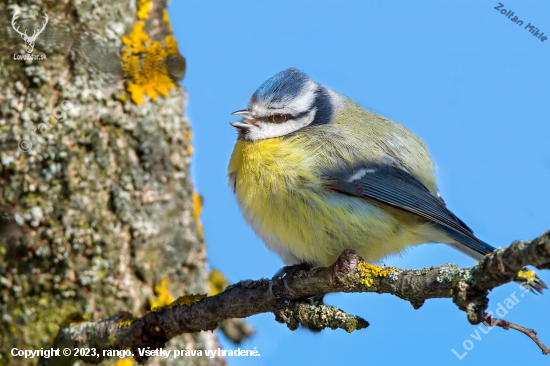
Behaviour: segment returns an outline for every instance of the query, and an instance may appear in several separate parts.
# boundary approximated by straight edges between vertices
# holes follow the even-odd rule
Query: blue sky
[[[550,4],[546,1],[504,1],[504,8],[513,10],[525,24],[519,27],[494,9],[499,1],[473,0],[457,2],[429,1],[290,1],[234,0],[230,1],[176,0],[170,5],[170,16],[181,50],[189,64],[183,84],[189,94],[187,114],[193,126],[195,152],[192,165],[193,178],[205,201],[203,217],[210,266],[221,270],[233,282],[272,276],[282,265],[281,260],[267,249],[245,224],[226,181],[227,164],[236,138],[230,113],[246,106],[251,95],[264,80],[287,67],[297,67],[324,85],[346,95],[367,108],[402,123],[427,142],[438,165],[439,188],[449,207],[482,239],[497,247],[509,245],[513,240],[534,238],[550,228],[550,72],[550,39],[542,43],[523,28],[530,22],[550,36]],[[259,350],[261,357],[228,359],[230,365],[279,365],[283,362],[321,364],[354,362],[414,365],[418,364],[483,365],[499,363],[539,365],[548,364],[550,356],[543,357],[537,346],[522,333],[496,329],[476,340],[470,336],[476,329],[449,299],[428,300],[420,310],[414,310],[410,304],[390,295],[362,294],[330,294],[325,302],[366,318],[372,326],[354,333],[326,330],[318,334],[303,330],[292,332],[274,321],[272,313],[248,318],[258,333],[240,347]],[[410,249],[405,255],[388,258],[385,264],[406,268],[421,268],[450,262],[466,267],[474,264],[473,260],[441,244],[428,244]],[[504,319],[538,330],[541,339],[550,345],[550,292],[544,296],[525,295]],[[493,310],[514,292],[522,293],[514,283],[493,290],[488,308]],[[463,341],[470,339],[474,348],[460,361],[450,350],[464,354]],[[231,342],[221,339],[224,348],[237,349]],[[538,274],[550,284],[549,270]]]

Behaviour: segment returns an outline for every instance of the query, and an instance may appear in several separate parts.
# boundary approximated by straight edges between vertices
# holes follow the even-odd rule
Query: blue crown
[[[274,103],[281,102],[283,99],[292,98],[299,95],[305,83],[310,80],[308,76],[302,72],[294,68],[290,68],[280,72],[267,80],[256,90],[251,99],[251,103],[258,101],[264,103]]]

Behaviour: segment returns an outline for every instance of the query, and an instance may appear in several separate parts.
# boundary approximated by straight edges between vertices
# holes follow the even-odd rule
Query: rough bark
[[[317,303],[310,298],[332,292],[358,292],[389,293],[409,302],[417,309],[429,298],[451,298],[461,311],[466,312],[470,323],[475,324],[488,321],[491,325],[519,330],[533,339],[546,355],[550,350],[537,338],[535,331],[498,319],[492,319],[486,314],[489,290],[519,278],[518,273],[527,265],[532,265],[540,269],[550,269],[550,231],[531,241],[519,241],[506,248],[502,248],[487,256],[474,267],[463,269],[451,264],[417,270],[378,267],[366,263],[351,250],[346,250],[331,267],[305,269],[298,266],[288,268],[283,279],[271,284],[269,280],[245,281],[230,286],[223,292],[211,297],[183,297],[168,306],[156,310],[140,318],[131,318],[127,316],[115,316],[99,322],[88,322],[62,328],[53,346],[62,348],[91,347],[98,350],[131,348],[135,356],[143,348],[157,349],[163,346],[176,335],[215,329],[222,320],[233,318],[242,318],[261,313],[274,312],[276,320],[295,330],[301,324],[315,330],[340,328],[350,332],[368,327],[369,323],[359,317],[349,315],[338,309]],[[527,292],[534,275],[529,272],[523,285]],[[141,363],[147,359],[137,358]]]
[[[37,359],[12,358],[11,348],[36,349],[49,347],[61,327],[87,320],[100,320],[124,310],[136,314],[143,314],[154,305],[163,305],[173,300],[172,295],[208,292],[204,241],[196,213],[199,209],[189,174],[191,146],[189,125],[183,115],[185,104],[184,88],[176,82],[184,75],[185,61],[177,51],[166,11],[166,0],[105,1],[84,0],[9,0],[0,2],[0,158],[0,227],[2,239],[0,251],[0,365],[37,363]],[[46,56],[47,60],[15,61],[13,54],[25,54],[24,42],[11,25],[12,16],[17,13],[21,31],[27,28],[29,35],[42,24],[44,13],[49,17],[48,24],[36,40],[33,54]],[[170,347],[205,349],[217,348],[216,340],[211,331],[180,336]],[[187,363],[195,365],[218,364],[224,360],[205,358],[186,358]],[[26,153],[20,149],[22,137],[28,139],[33,146]],[[35,131],[43,121],[50,127]],[[145,33],[147,40],[136,39]]]

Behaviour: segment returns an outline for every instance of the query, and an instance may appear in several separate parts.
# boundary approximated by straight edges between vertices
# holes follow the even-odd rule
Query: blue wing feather
[[[371,199],[425,218],[455,241],[451,246],[478,260],[493,252],[495,248],[475,237],[471,229],[448,209],[443,201],[430,192],[418,179],[397,163],[380,162],[376,164],[361,165],[335,172],[336,171],[325,172],[329,188],[341,193],[361,198]],[[530,285],[532,289],[542,293],[542,290],[548,288],[541,279],[537,277]],[[365,171],[362,177],[357,177],[358,172]]]
[[[369,198],[420,216],[446,229],[445,231],[451,234],[456,233],[461,238],[467,238],[468,242],[475,243],[475,250],[481,250],[486,254],[481,248],[487,245],[476,238],[470,228],[447,209],[443,201],[434,195],[416,178],[405,169],[391,164],[379,163],[375,164],[358,166],[351,169],[328,173],[329,187],[342,193],[359,197]],[[349,179],[362,170],[369,171],[362,178],[351,181]],[[489,246],[493,250],[495,249]]]

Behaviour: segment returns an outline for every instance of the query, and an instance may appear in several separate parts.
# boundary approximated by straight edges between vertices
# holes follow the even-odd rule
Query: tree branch
[[[514,329],[526,335],[534,341],[539,347],[544,355],[550,354],[550,349],[546,346],[543,343],[537,336],[537,332],[535,330],[526,328],[511,322],[501,319],[492,318],[491,326],[497,326],[502,328],[506,330],[510,329]]]
[[[367,327],[368,323],[361,318],[349,315],[338,309],[322,305],[311,304],[307,299],[319,295],[335,292],[361,292],[388,293],[410,302],[414,308],[418,308],[429,298],[452,298],[459,309],[467,312],[469,323],[478,324],[484,320],[488,303],[487,297],[489,290],[514,280],[521,269],[528,264],[540,269],[550,269],[550,230],[537,239],[530,241],[516,241],[510,247],[502,248],[487,256],[474,267],[462,269],[452,264],[415,270],[373,266],[366,263],[352,250],[345,250],[332,266],[306,270],[298,267],[285,278],[286,285],[281,281],[276,281],[271,294],[268,279],[242,281],[228,287],[220,294],[194,301],[193,296],[183,296],[168,306],[148,313],[140,318],[132,318],[130,314],[125,313],[97,322],[86,322],[61,328],[54,344],[55,348],[95,348],[101,354],[102,350],[131,348],[138,362],[145,362],[146,358],[139,356],[139,350],[160,348],[176,335],[215,329],[222,320],[233,318],[243,318],[260,313],[271,312],[275,314],[278,321],[286,323],[292,331],[302,324],[316,330],[328,327],[333,329],[340,328],[349,332]],[[77,358],[63,357],[55,359],[55,363],[72,364]],[[91,363],[101,362],[102,357],[80,358]],[[48,365],[48,359],[41,359],[40,365]]]

